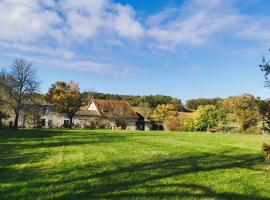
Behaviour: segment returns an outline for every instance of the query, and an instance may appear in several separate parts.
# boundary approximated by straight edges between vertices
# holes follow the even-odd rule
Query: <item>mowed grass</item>
[[[152,199],[261,199],[270,199],[270,166],[265,162],[260,149],[263,141],[270,143],[270,137],[266,136],[217,134],[153,132],[106,131],[76,130],[21,130],[17,131],[0,131],[0,200],[25,199]]]

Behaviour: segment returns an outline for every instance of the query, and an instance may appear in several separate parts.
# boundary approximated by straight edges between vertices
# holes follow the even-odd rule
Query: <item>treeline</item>
[[[188,109],[197,110],[199,106],[214,105],[218,105],[219,103],[222,99],[218,97],[216,98],[203,98],[193,99],[187,100],[185,105]]]
[[[130,105],[134,107],[142,107],[155,108],[159,105],[166,104],[170,104],[174,105],[175,109],[178,111],[184,111],[186,110],[183,104],[180,99],[174,98],[170,96],[160,95],[148,95],[144,96],[134,95],[124,95],[112,94],[108,94],[96,92],[85,92],[84,95],[88,96],[87,100],[92,99],[96,99],[115,100],[121,100],[129,102]]]
[[[178,114],[174,112],[173,106],[165,105],[161,105],[156,108],[151,116],[158,121],[163,122],[168,130],[188,131],[192,131],[225,132],[233,132],[259,134],[270,131],[270,100],[263,100],[259,98],[253,96],[249,94],[242,94],[244,95],[230,97],[222,99],[217,99],[213,101],[204,100],[203,102],[201,98],[197,103],[202,103],[202,105],[197,104],[195,108],[197,108],[192,117],[184,118],[180,118]]]

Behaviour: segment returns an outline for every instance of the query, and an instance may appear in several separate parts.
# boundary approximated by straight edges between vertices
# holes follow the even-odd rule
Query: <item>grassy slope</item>
[[[270,169],[263,161],[260,150],[262,141],[270,142],[270,138],[266,136],[206,134],[147,132],[126,132],[59,130],[22,130],[17,132],[0,132],[0,199],[89,199],[112,198],[116,199],[127,198],[172,198],[195,199],[270,199]]]

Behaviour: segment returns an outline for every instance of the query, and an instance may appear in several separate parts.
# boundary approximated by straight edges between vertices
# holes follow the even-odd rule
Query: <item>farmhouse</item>
[[[138,117],[136,113],[132,108],[129,103],[125,101],[105,100],[101,100],[93,99],[85,108],[77,112],[73,119],[74,126],[84,128],[90,128],[96,126],[100,126],[101,128],[114,129],[120,129],[135,130],[137,129],[136,124]],[[47,110],[45,115],[41,117],[41,127],[68,127],[70,122],[68,116],[62,115],[58,113],[54,112],[54,111],[50,105],[45,109]]]

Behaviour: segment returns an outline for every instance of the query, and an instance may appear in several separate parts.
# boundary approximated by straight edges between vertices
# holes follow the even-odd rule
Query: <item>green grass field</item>
[[[270,137],[266,136],[187,133],[141,132],[125,132],[66,130],[21,130],[17,131],[0,131],[0,200],[25,199],[138,199],[261,199],[270,199],[270,165],[265,163],[260,149],[262,142],[270,142]]]

